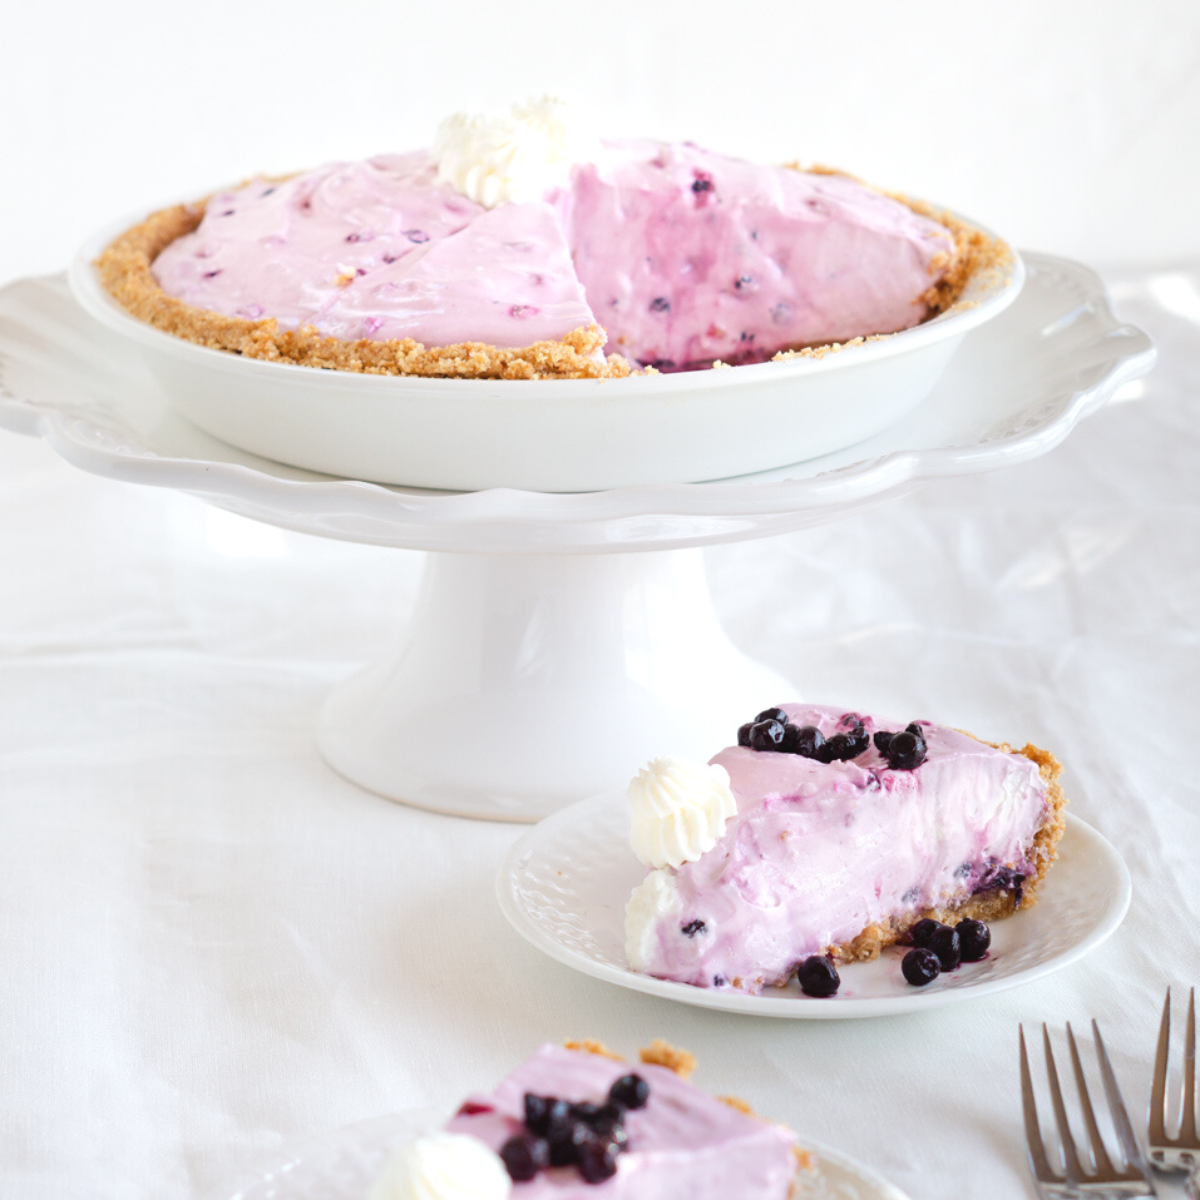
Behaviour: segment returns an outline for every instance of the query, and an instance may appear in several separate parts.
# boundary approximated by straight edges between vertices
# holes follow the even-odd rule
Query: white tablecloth
[[[1120,848],[1134,877],[1134,905],[1121,931],[1085,961],[1025,988],[920,1015],[858,1022],[791,1022],[723,1016],[611,988],[544,959],[509,930],[492,899],[495,867],[521,828],[426,815],[363,793],[325,767],[312,742],[316,713],[328,687],[392,636],[413,599],[421,556],[323,541],[252,524],[171,492],[105,482],[67,466],[38,441],[0,434],[0,1128],[0,1195],[28,1200],[182,1200],[221,1192],[281,1145],[385,1111],[444,1104],[498,1078],[541,1041],[590,1035],[628,1052],[660,1034],[698,1054],[700,1084],[749,1098],[759,1110],[866,1162],[916,1197],[993,1198],[1031,1195],[1022,1142],[1016,1058],[1017,1023],[1101,1020],[1122,1086],[1140,1124],[1163,989],[1200,980],[1200,798],[1195,785],[1200,706],[1200,271],[1112,276],[1119,310],[1158,338],[1161,366],[1038,462],[986,476],[953,480],[816,531],[707,552],[716,605],[737,643],[800,682],[807,698],[944,721],[990,737],[1034,741],[1062,757],[1072,807]]]

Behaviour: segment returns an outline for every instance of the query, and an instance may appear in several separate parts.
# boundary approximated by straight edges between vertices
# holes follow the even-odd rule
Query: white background
[[[92,230],[166,199],[196,196],[247,176],[426,144],[439,120],[450,112],[549,91],[570,97],[607,133],[685,139],[754,158],[832,163],[875,182],[956,207],[1021,245],[1095,262],[1170,263],[1200,255],[1195,203],[1200,170],[1200,5],[1189,0],[1007,0],[912,3],[878,0],[752,2],[616,0],[590,5],[550,0],[513,4],[468,0],[426,2],[212,0],[189,5],[128,0],[6,0],[0,40],[0,280],[58,269]]]

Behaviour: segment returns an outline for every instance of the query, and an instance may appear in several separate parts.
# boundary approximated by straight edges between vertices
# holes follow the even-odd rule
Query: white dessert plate
[[[543,820],[513,844],[497,877],[500,907],[514,928],[536,947],[565,965],[616,985],[697,1006],[750,1015],[803,1019],[836,1019],[880,1016],[931,1008],[989,994],[1027,983],[1071,964],[1107,939],[1121,923],[1132,897],[1129,872],[1116,850],[1093,828],[1069,814],[1057,861],[1045,878],[1035,906],[992,925],[992,947],[985,961],[964,965],[920,989],[907,984],[901,973],[901,952],[889,949],[877,961],[841,967],[842,985],[837,996],[823,1000],[804,996],[795,983],[754,996],[731,991],[700,988],[638,974],[627,966],[624,951],[624,908],[630,893],[646,872],[629,848],[629,804],[622,793],[607,793],[575,804]]]
[[[211,1200],[365,1200],[374,1179],[379,1175],[392,1148],[405,1140],[439,1127],[446,1118],[431,1110],[412,1110],[359,1123],[316,1137],[280,1154],[252,1178],[247,1178],[234,1192],[213,1193]],[[905,1194],[869,1169],[828,1148],[804,1142],[814,1161],[804,1173],[804,1196],[813,1200],[835,1197],[839,1200],[906,1200]]]
[[[234,446],[279,462],[342,477],[425,488],[461,490],[508,488],[563,492],[722,479],[806,461],[862,442],[903,418],[929,395],[964,337],[1014,303],[1026,276],[1019,256],[1007,266],[979,272],[952,309],[910,330],[824,355],[717,370],[599,380],[463,380],[355,374],[252,359],[186,342],[134,318],[103,289],[92,261],[133,219],[98,233],[83,247],[69,270],[71,289],[84,310],[135,348],[170,400],[193,424]]]

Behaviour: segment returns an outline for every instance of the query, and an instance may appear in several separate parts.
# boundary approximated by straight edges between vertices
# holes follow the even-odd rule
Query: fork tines
[[[1149,1115],[1149,1141],[1151,1158],[1155,1165],[1167,1169],[1190,1169],[1200,1162],[1200,1134],[1196,1119],[1196,1029],[1195,988],[1190,991],[1185,1038],[1182,1096],[1180,1106],[1180,1125],[1176,1135],[1169,1137],[1166,1131],[1167,1109],[1166,1096],[1170,1046],[1171,996],[1169,988],[1164,1005],[1155,1061]]]
[[[1093,1019],[1092,1029],[1105,1097],[1120,1153],[1112,1155],[1104,1142],[1088,1090],[1077,1043],[1070,1025],[1066,1026],[1069,1052],[1081,1111],[1091,1150],[1088,1162],[1081,1156],[1072,1133],[1047,1028],[1042,1027],[1047,1076],[1062,1156],[1062,1168],[1052,1165],[1041,1134],[1023,1027],[1020,1031],[1020,1070],[1025,1129],[1031,1166],[1041,1196],[1058,1200],[1068,1196],[1107,1197],[1131,1197],[1156,1195],[1149,1173],[1120,1094],[1113,1069],[1097,1025]]]

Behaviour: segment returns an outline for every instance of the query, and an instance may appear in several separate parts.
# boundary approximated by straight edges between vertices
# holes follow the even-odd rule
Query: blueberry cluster
[[[923,731],[919,723],[911,722],[903,732],[878,731],[874,736],[874,744],[893,770],[913,770],[925,760],[927,749]]]
[[[960,920],[954,928],[926,917],[917,922],[909,932],[913,947],[905,956],[902,963],[902,969],[905,979],[915,986],[925,986],[942,972],[954,970],[963,962],[979,961],[986,956],[990,945],[990,930],[985,923],[972,919]]]
[[[525,1131],[507,1139],[500,1151],[500,1157],[514,1182],[526,1182],[548,1167],[575,1166],[586,1183],[599,1184],[616,1174],[618,1156],[627,1148],[628,1140],[624,1125],[625,1111],[644,1107],[649,1097],[649,1085],[640,1075],[628,1074],[612,1083],[605,1103],[571,1102],[556,1097],[525,1093]]]
[[[866,751],[870,744],[861,719],[856,714],[845,714],[841,723],[849,725],[847,732],[825,737],[816,726],[796,726],[791,723],[787,714],[782,708],[771,708],[759,713],[752,721],[740,727],[738,731],[738,744],[759,751],[772,751],[795,754],[824,763],[851,760]]]
[[[846,732],[825,737],[816,726],[793,726],[783,708],[771,708],[759,713],[753,720],[738,729],[738,745],[755,750],[797,754],[824,763],[852,760],[867,750],[871,743],[865,731],[862,719],[855,713],[846,713],[839,724],[847,726]],[[892,770],[913,770],[925,761],[927,750],[923,729],[917,722],[912,722],[902,731],[877,731],[873,742]]]

